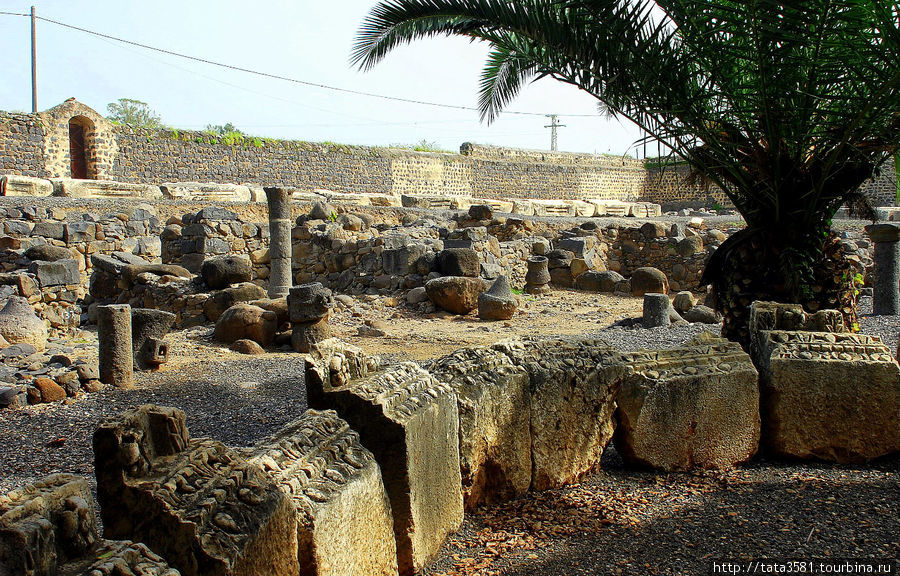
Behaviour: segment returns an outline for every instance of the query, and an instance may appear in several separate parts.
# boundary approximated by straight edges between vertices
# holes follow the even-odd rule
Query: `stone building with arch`
[[[114,178],[113,168],[117,152],[117,146],[114,125],[94,110],[72,98],[61,104],[36,115],[43,129],[44,168],[50,178],[104,179]]]

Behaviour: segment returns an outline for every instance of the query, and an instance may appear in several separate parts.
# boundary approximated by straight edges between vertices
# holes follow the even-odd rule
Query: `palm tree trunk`
[[[797,253],[797,244],[792,243],[783,236],[762,231],[745,229],[737,234],[730,246],[722,245],[724,252],[711,259],[704,276],[712,281],[715,308],[723,315],[722,336],[739,343],[747,350],[749,346],[748,320],[750,304],[758,300],[801,304],[808,313],[826,309],[841,310],[847,330],[858,329],[856,307],[858,291],[856,282],[863,270],[861,260],[852,248],[830,231],[820,247],[811,249],[802,257],[812,264],[812,277],[799,285],[783,272],[783,252],[790,250]]]

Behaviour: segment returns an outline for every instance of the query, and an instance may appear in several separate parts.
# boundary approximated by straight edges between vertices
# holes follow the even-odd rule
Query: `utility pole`
[[[557,138],[557,128],[566,126],[558,123],[558,114],[548,114],[544,116],[551,118],[551,125],[545,125],[545,128],[551,128],[551,151],[558,151]]]
[[[31,6],[31,59],[32,81],[32,113],[35,114],[38,112],[37,105],[37,91],[36,68],[36,24],[35,7]]]

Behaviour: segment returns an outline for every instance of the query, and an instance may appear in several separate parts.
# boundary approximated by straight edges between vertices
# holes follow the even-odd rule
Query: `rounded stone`
[[[697,303],[693,295],[690,291],[682,291],[677,293],[672,302],[673,307],[678,313],[683,313],[692,308]]]
[[[214,333],[215,340],[222,342],[230,343],[242,339],[251,339],[263,346],[271,344],[274,338],[277,327],[277,314],[249,304],[241,303],[233,306],[224,312],[217,322]]]
[[[425,285],[426,293],[429,299],[437,306],[447,311],[457,314],[467,314],[476,308],[478,304],[478,297],[485,289],[484,282],[478,278],[454,276],[446,276],[429,280]]]
[[[491,220],[493,217],[493,208],[489,205],[482,204],[480,205],[473,205],[469,207],[468,214],[471,219],[478,220]]]
[[[206,285],[212,289],[221,289],[236,283],[249,282],[253,276],[249,258],[229,255],[205,259],[201,266],[201,275]]]
[[[29,260],[36,261],[55,261],[73,258],[72,252],[68,249],[63,247],[46,244],[41,244],[30,247],[26,250],[24,254]]]
[[[48,333],[46,324],[37,316],[26,298],[17,296],[10,296],[6,304],[0,312],[0,335],[10,344],[17,344],[21,343],[30,344],[38,351],[46,349]]]
[[[619,273],[612,271],[591,271],[589,270],[578,276],[575,280],[574,287],[577,289],[592,292],[614,292],[617,283],[623,281],[624,277]]]
[[[654,293],[668,294],[669,289],[667,276],[659,269],[652,267],[640,267],[633,271],[630,281],[631,283],[631,292],[633,296],[642,296],[647,293],[653,292]]]
[[[265,350],[255,341],[248,339],[241,339],[234,341],[230,347],[231,350],[242,354],[253,355],[265,354]]]
[[[211,321],[217,321],[225,310],[238,303],[245,302],[249,302],[266,298],[267,294],[265,290],[259,286],[250,282],[244,282],[213,292],[207,300],[203,302],[203,311],[205,316]]]

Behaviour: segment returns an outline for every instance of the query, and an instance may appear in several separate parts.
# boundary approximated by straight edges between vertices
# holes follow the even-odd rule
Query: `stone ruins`
[[[672,349],[619,350],[613,341],[590,335],[552,336],[501,334],[529,305],[558,290],[643,300],[642,316],[617,320],[618,328],[651,331],[688,323],[716,325],[721,321],[699,279],[706,261],[740,225],[737,214],[684,207],[665,219],[640,182],[645,168],[617,160],[468,147],[464,159],[355,149],[333,152],[301,145],[235,153],[259,163],[262,174],[306,174],[308,161],[340,192],[321,188],[197,182],[229,168],[185,151],[186,173],[154,174],[155,183],[139,182],[116,160],[135,135],[119,131],[76,102],[68,102],[37,121],[15,117],[17,138],[0,151],[0,171],[8,154],[41,144],[27,170],[10,170],[0,181],[0,411],[70,401],[113,385],[112,394],[127,394],[172,360],[172,331],[208,330],[210,348],[256,354],[278,350],[301,364],[308,409],[251,446],[232,446],[213,438],[191,438],[187,425],[191,414],[169,406],[142,405],[103,420],[92,434],[98,511],[87,478],[59,473],[0,496],[0,575],[170,576],[407,575],[421,572],[437,557],[448,536],[458,531],[468,510],[575,483],[601,466],[604,451],[613,446],[627,468],[660,472],[735,468],[762,451],[768,457],[862,464],[900,451],[900,368],[887,341],[858,332],[839,310],[804,311],[801,306],[757,301],[749,308],[749,348],[705,332]],[[418,318],[448,323],[466,317],[499,332],[496,338],[413,363],[342,341],[337,312],[354,298],[386,299]],[[900,313],[900,227],[889,222],[843,233],[841,243],[874,294],[875,315]],[[95,153],[81,178],[65,178],[67,152],[53,135],[67,126],[76,111]],[[53,344],[96,326],[96,362],[53,353]],[[540,175],[561,174],[559,190],[537,187],[526,197],[513,189],[524,164]],[[383,334],[389,328],[368,321],[359,335]],[[196,150],[179,136],[158,146]],[[678,192],[671,185],[653,198],[672,202]],[[139,165],[148,151],[131,150]],[[347,180],[331,176],[345,167]]]

